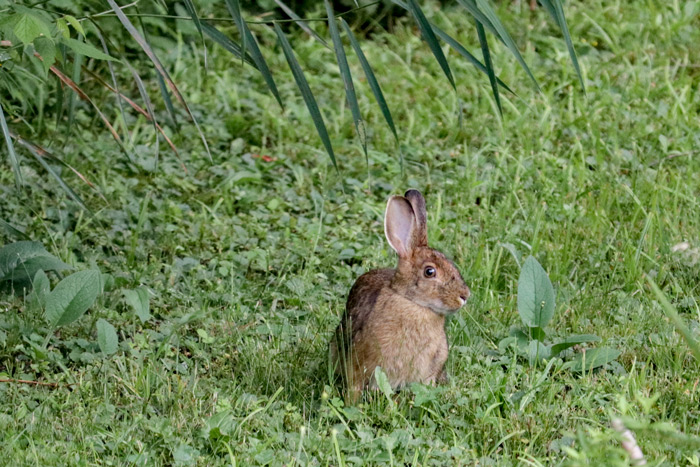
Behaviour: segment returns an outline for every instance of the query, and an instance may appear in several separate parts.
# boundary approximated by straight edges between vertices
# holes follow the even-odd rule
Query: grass
[[[15,193],[9,163],[0,168],[1,216],[77,269],[95,267],[114,276],[115,285],[80,322],[60,330],[43,353],[40,346],[46,331],[40,316],[20,298],[0,297],[0,370],[9,377],[62,383],[58,389],[0,383],[0,450],[9,464],[353,465],[358,464],[629,465],[611,420],[623,416],[652,465],[697,465],[700,447],[700,367],[646,282],[653,277],[697,338],[700,332],[700,214],[700,166],[697,125],[700,3],[567,2],[566,11],[587,82],[587,96],[581,93],[564,44],[543,33],[553,26],[543,11],[530,13],[525,2],[506,2],[499,7],[544,91],[538,96],[505,48],[491,39],[493,65],[520,97],[502,94],[504,120],[499,120],[487,79],[451,53],[448,57],[459,89],[455,95],[417,32],[400,22],[394,35],[379,34],[362,45],[381,82],[402,140],[397,148],[354,58],[350,60],[370,140],[369,167],[356,136],[331,53],[301,34],[293,44],[326,119],[341,171],[332,169],[301,99],[290,102],[295,86],[280,50],[266,54],[287,107],[284,117],[260,77],[218,49],[210,49],[206,70],[198,43],[180,44],[160,57],[193,108],[210,144],[213,164],[191,126],[175,137],[188,170],[163,150],[156,171],[151,126],[145,120],[129,118],[136,161],[129,163],[104,131],[96,142],[87,109],[78,106],[74,136],[64,144],[68,162],[89,177],[104,197],[72,180],[95,215],[84,214],[56,185],[23,164],[26,192]],[[450,383],[434,388],[416,385],[390,399],[371,393],[356,407],[345,406],[326,368],[326,349],[353,280],[366,270],[396,263],[381,231],[385,199],[410,187],[422,189],[428,201],[430,242],[453,258],[474,292],[466,308],[448,322]],[[553,280],[558,306],[549,328],[552,335],[595,334],[622,353],[617,361],[590,373],[576,374],[562,368],[562,360],[533,368],[496,345],[519,320],[516,309],[518,265],[504,244],[537,257]],[[467,15],[448,9],[430,18],[474,51],[479,49],[476,33],[459,33]],[[119,352],[106,359],[97,351],[95,323],[99,317],[114,323],[120,338]],[[121,288],[148,287],[152,319],[143,324],[124,303]],[[266,45],[276,41],[272,30],[257,30]],[[671,247],[685,241],[690,247],[680,252]]]

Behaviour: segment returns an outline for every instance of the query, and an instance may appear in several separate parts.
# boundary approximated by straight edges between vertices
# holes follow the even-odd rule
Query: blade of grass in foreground
[[[268,87],[280,106],[284,108],[283,104],[274,80],[264,57],[254,37],[247,24],[241,16],[238,0],[227,0],[226,2],[230,12],[240,31],[242,39],[242,43],[241,47],[244,54],[249,47],[251,56]]]
[[[68,196],[76,202],[82,208],[91,213],[91,210],[85,205],[83,201],[70,187],[54,169],[49,165],[41,154],[42,148],[41,150],[33,144],[15,135],[15,137],[19,143],[27,149],[30,153],[58,183]]]
[[[117,90],[116,99],[121,113],[123,125],[127,140],[131,140],[131,136],[126,121],[126,115],[124,109],[122,95],[119,91],[118,83],[114,71],[112,60],[107,61],[108,68],[112,82],[113,87]],[[95,20],[91,20],[96,29],[96,33],[100,41],[103,50],[106,55],[111,55],[106,41],[103,35],[103,32]]]
[[[258,69],[256,64],[248,54],[243,55],[243,51],[240,45],[222,33],[213,26],[206,22],[201,22],[204,33],[208,35],[211,39],[223,48],[238,58],[243,58],[244,61],[254,68]]]
[[[559,27],[563,35],[575,70],[584,93],[585,95],[585,87],[576,53],[573,44],[570,34],[565,16],[563,11],[563,7],[560,0],[541,0],[542,5],[543,4]]]
[[[327,130],[316,101],[308,85],[308,83],[294,55],[292,48],[279,25],[275,22],[274,27],[282,48],[295,80],[313,120],[319,135],[332,162],[334,167],[338,170],[336,160]]]
[[[350,107],[357,133],[361,143],[366,159],[368,159],[366,134],[355,91],[352,76],[350,71],[333,10],[329,0],[324,0],[325,5],[328,17],[329,28],[332,39],[339,68],[343,81],[345,90],[346,98]]]
[[[672,321],[678,332],[682,335],[696,359],[700,364],[700,344],[694,337],[692,333],[685,323],[678,314],[675,308],[668,300],[665,294],[651,278],[647,276],[647,281],[656,296],[669,319]]]
[[[21,187],[22,183],[22,178],[18,160],[10,134],[10,132],[5,119],[4,112],[1,105],[0,108],[0,127],[3,133],[8,150],[9,159],[15,176],[15,181],[17,188]]]
[[[494,26],[503,42],[515,57],[527,74],[535,86],[538,92],[542,92],[537,81],[519,51],[515,43],[489,3],[485,0],[476,0],[479,8]]]
[[[422,35],[452,86],[456,91],[456,85],[453,76],[446,58],[434,33],[416,0],[408,0],[408,6],[417,23]]]
[[[306,21],[305,21],[290,8],[284,3],[280,0],[275,0],[275,2],[290,18],[294,19],[301,29],[306,32],[316,40],[327,48],[330,48],[327,42],[321,37],[310,27]]]
[[[205,69],[207,66],[207,49],[203,33],[201,22],[196,12],[196,10],[192,0],[184,0],[185,6],[195,26],[199,33],[203,48],[204,52],[204,57]]]
[[[200,127],[197,121],[177,87],[149,45],[144,39],[114,0],[106,0],[122,24],[132,37],[139,45],[149,58],[158,72],[166,82],[168,86],[172,91],[177,99],[183,106],[191,119],[197,130],[210,160],[212,159],[208,144]]]
[[[360,62],[368,82],[383,115],[388,125],[394,136],[395,140],[398,145],[398,137],[392,116],[378,82],[374,73],[361,48],[359,43],[345,20],[340,17],[340,21]]]
[[[498,85],[493,67],[488,43],[483,25],[476,20],[475,21],[478,37],[481,47],[485,65],[493,93],[498,109],[500,115],[503,116],[498,87]]]
[[[137,85],[138,91],[145,103],[148,114],[153,126],[156,138],[155,157],[155,170],[157,170],[159,159],[159,145],[160,141],[158,129],[158,125],[149,96],[145,89],[145,87],[140,77],[137,73],[135,69],[125,62],[125,64],[130,71]]]
[[[479,70],[488,76],[488,70],[484,65],[461,44],[438,27],[431,23],[431,25],[437,36],[438,36],[454,49],[454,50],[465,58]],[[512,94],[516,95],[500,78],[496,78],[499,85]]]

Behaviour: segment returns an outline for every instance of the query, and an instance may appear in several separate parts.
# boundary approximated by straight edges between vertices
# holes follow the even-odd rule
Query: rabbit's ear
[[[415,215],[416,224],[416,228],[414,232],[413,245],[414,247],[419,246],[428,246],[427,229],[427,216],[425,199],[421,193],[417,190],[412,189],[407,191],[404,195],[411,205]]]
[[[399,257],[410,257],[414,245],[414,233],[416,230],[416,222],[415,215],[410,203],[406,198],[399,196],[392,196],[388,201],[385,216],[385,234],[388,241],[394,250],[398,253]]]

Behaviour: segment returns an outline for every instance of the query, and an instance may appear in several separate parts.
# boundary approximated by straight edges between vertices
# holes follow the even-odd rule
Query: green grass
[[[627,419],[651,465],[697,465],[700,431],[700,366],[646,283],[649,275],[660,285],[696,338],[700,337],[700,160],[698,156],[700,2],[595,2],[565,2],[569,24],[587,81],[587,96],[582,95],[564,42],[549,37],[555,27],[543,11],[530,13],[525,2],[504,2],[499,9],[544,91],[538,96],[505,48],[492,39],[492,58],[501,78],[521,96],[501,94],[505,119],[499,120],[487,78],[450,52],[449,57],[459,93],[455,94],[416,31],[401,21],[393,35],[379,34],[361,43],[381,82],[402,141],[398,149],[353,56],[349,56],[370,141],[369,168],[354,129],[332,53],[302,34],[292,42],[326,120],[341,172],[334,171],[302,102],[280,50],[266,54],[287,107],[284,117],[260,77],[217,48],[209,49],[209,70],[203,68],[202,53],[182,44],[160,57],[192,107],[208,139],[214,161],[210,162],[194,128],[186,126],[175,139],[188,171],[161,146],[160,166],[154,171],[152,126],[142,119],[129,118],[136,162],[129,163],[105,130],[95,142],[89,109],[78,105],[74,134],[60,153],[95,183],[103,198],[64,172],[96,215],[84,214],[54,183],[25,163],[22,176],[29,186],[18,195],[8,161],[0,167],[0,215],[76,269],[95,267],[114,276],[116,285],[78,323],[61,329],[42,352],[46,328],[39,313],[19,298],[0,296],[0,370],[6,377],[62,383],[59,389],[0,383],[0,451],[8,464],[57,464],[344,465],[369,464],[478,465],[629,465],[611,421],[615,416]],[[382,215],[387,196],[417,187],[427,196],[430,242],[453,258],[473,291],[467,307],[448,322],[450,383],[436,388],[415,386],[389,399],[370,393],[358,407],[346,407],[326,368],[326,350],[353,279],[371,268],[394,265],[395,257],[383,238]],[[562,360],[533,368],[496,345],[519,320],[516,309],[518,266],[503,244],[536,256],[554,282],[558,306],[548,330],[554,335],[595,334],[623,354],[605,368],[581,375],[562,369]],[[477,52],[477,34],[464,32],[465,12],[427,10],[437,24]],[[120,290],[141,285],[151,290],[151,320],[143,324],[126,305]],[[103,317],[116,326],[121,348],[106,359],[97,351],[95,323]],[[255,29],[269,46],[275,42],[274,31]],[[674,252],[671,247],[685,240],[691,248]],[[156,96],[157,82],[146,83]],[[16,240],[2,233],[2,243]]]

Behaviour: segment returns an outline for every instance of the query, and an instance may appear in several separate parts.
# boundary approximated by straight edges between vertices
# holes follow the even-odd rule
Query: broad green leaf
[[[518,292],[517,301],[518,311],[523,322],[527,326],[544,328],[551,319],[554,313],[555,305],[555,300],[553,287],[546,273],[538,261],[532,255],[525,260],[522,268],[518,283]]]
[[[77,32],[83,36],[85,36],[85,32],[80,22],[73,16],[69,15],[65,15],[64,18],[74,29]]]
[[[321,37],[310,27],[306,21],[305,21],[290,8],[284,3],[280,0],[275,0],[275,2],[290,18],[294,19],[296,24],[303,30],[324,46],[327,48],[330,48],[327,42]]]
[[[71,49],[75,52],[85,56],[93,58],[102,60],[115,61],[120,61],[115,58],[110,56],[99,50],[90,44],[80,41],[73,39],[70,38],[66,39],[61,39],[61,42]]]
[[[547,360],[551,358],[551,347],[548,346],[537,340],[531,340],[528,346],[527,355],[528,361],[531,366],[535,365],[543,360]]]
[[[123,290],[125,301],[133,310],[142,323],[147,321],[151,317],[149,309],[150,308],[149,301],[149,295],[147,289],[144,287],[139,287],[132,290]]]
[[[538,340],[542,342],[546,339],[546,334],[542,328],[536,327],[528,327],[524,329],[514,329],[508,334],[515,337],[520,341],[525,341],[526,343],[532,340]]]
[[[488,71],[484,65],[461,44],[438,27],[431,23],[431,26],[436,34],[438,36],[454,49],[454,50],[465,58],[471,63],[480,71],[488,75]],[[516,94],[499,78],[496,78],[499,85],[512,94]]]
[[[39,37],[34,40],[33,44],[36,51],[41,57],[45,76],[47,75],[49,70],[56,60],[56,55],[57,51],[54,42],[50,38],[46,37]]]
[[[485,33],[483,25],[477,21],[475,21],[476,27],[485,65],[491,86],[493,95],[496,102],[499,113],[502,117],[503,114],[498,87],[497,79],[495,73],[492,62],[488,42]]]
[[[16,187],[19,188],[23,183],[19,164],[19,160],[15,151],[12,139],[5,118],[4,112],[2,107],[0,104],[0,128],[4,136],[8,151],[9,160],[13,170]]]
[[[288,41],[283,32],[276,22],[274,27],[286,58],[295,80],[310,113],[315,126],[329,156],[333,165],[337,169],[337,165],[335,156],[326,127],[316,101],[309,87],[308,83]]]
[[[81,317],[94,303],[100,291],[100,275],[99,271],[93,270],[86,270],[77,272],[63,279],[46,298],[45,316],[48,323],[54,328],[72,323]]]
[[[491,23],[506,46],[511,52],[533,82],[538,92],[542,92],[537,81],[524,60],[512,38],[488,2],[488,0],[476,0],[478,6]]]
[[[397,143],[398,143],[398,135],[389,109],[376,77],[357,40],[346,21],[342,18],[339,19],[362,67],[368,83],[375,97],[386,122],[392,132]]]
[[[393,400],[392,398],[393,394],[393,390],[387,376],[380,366],[376,366],[374,373],[374,377],[378,388],[385,396],[389,402],[393,404]]]
[[[573,44],[563,10],[561,0],[541,0],[542,3],[558,25],[564,37],[571,60],[582,88],[585,94],[585,87],[576,53]]]
[[[48,278],[45,272],[40,269],[36,273],[32,281],[32,295],[36,301],[36,302],[41,308],[45,308],[46,298],[50,291],[50,283]]]
[[[13,31],[17,38],[25,44],[31,44],[37,37],[44,36],[48,38],[51,37],[51,29],[48,23],[41,18],[40,17],[25,13],[20,13],[18,18],[15,22]]]
[[[64,39],[70,38],[70,31],[67,23],[65,19],[63,18],[58,18],[55,23],[57,30]]]
[[[98,344],[102,352],[106,355],[114,354],[118,348],[118,337],[115,329],[113,325],[103,319],[99,319],[96,324]]]
[[[567,364],[568,368],[575,372],[589,371],[595,368],[602,366],[615,360],[621,353],[619,350],[606,347],[600,347],[602,348],[589,349],[581,353],[577,354],[575,358]]]
[[[368,157],[367,150],[367,145],[365,129],[356,95],[352,77],[348,64],[347,59],[340,36],[334,13],[329,0],[324,0],[328,18],[329,29],[331,34],[338,65],[343,81],[347,102],[350,107],[356,130],[366,157]]]
[[[242,42],[241,48],[244,54],[250,48],[250,53],[258,69],[271,92],[281,107],[284,107],[273,77],[256,41],[249,28],[240,13],[240,9],[238,0],[226,0],[227,7],[238,27],[241,34]]]
[[[0,282],[8,280],[11,281],[18,281],[32,279],[36,274],[38,270],[42,270],[46,271],[53,270],[58,271],[68,269],[71,267],[46,251],[43,245],[39,242],[27,241],[21,241],[6,245],[0,249]]]
[[[562,341],[557,343],[552,346],[552,356],[556,356],[563,351],[569,348],[582,343],[586,343],[599,342],[601,339],[597,336],[588,334],[590,335],[575,335],[569,336]]]
[[[416,0],[408,0],[407,2],[409,11],[412,13],[417,23],[422,35],[449,81],[452,87],[456,90],[456,85],[446,58],[434,33],[428,21]]]
[[[2,228],[8,236],[10,236],[20,240],[29,240],[29,237],[23,232],[19,230],[4,220],[0,218],[0,228]]]

